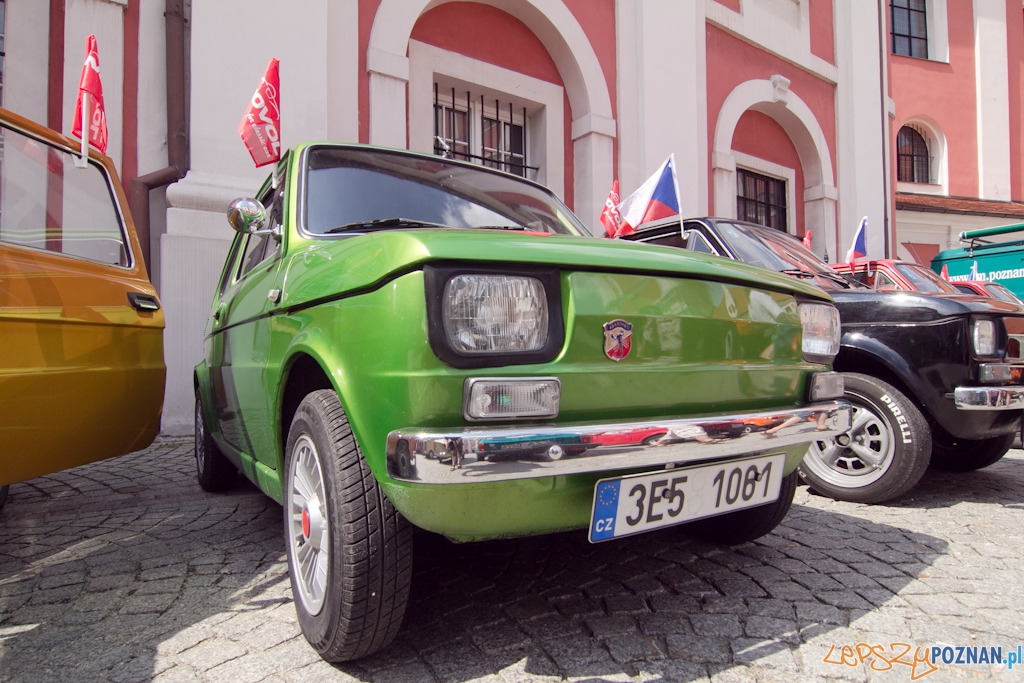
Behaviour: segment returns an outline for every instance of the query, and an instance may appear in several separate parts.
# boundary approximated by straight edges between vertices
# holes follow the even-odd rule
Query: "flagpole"
[[[86,90],[81,93],[82,98],[81,117],[82,132],[81,137],[81,157],[75,159],[75,166],[79,168],[84,168],[88,166],[88,153],[89,137],[88,116],[88,102],[89,94]]]

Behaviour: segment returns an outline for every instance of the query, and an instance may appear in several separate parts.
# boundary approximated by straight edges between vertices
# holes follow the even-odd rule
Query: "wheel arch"
[[[929,388],[906,359],[887,346],[873,339],[861,339],[857,345],[848,344],[848,335],[844,335],[843,344],[833,363],[833,370],[840,372],[851,372],[865,374],[881,380],[895,387],[910,399],[927,416],[933,412],[924,397],[928,394]]]
[[[322,389],[329,389],[335,391],[344,406],[344,401],[339,391],[332,381],[321,359],[313,354],[307,349],[300,349],[295,351],[286,364],[282,376],[279,405],[279,429],[278,440],[279,446],[278,461],[278,471],[283,472],[284,455],[288,436],[289,426],[302,400],[311,392]]]

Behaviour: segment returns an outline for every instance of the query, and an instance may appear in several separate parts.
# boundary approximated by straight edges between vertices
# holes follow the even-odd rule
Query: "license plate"
[[[664,470],[653,473],[601,480],[596,483],[589,537],[592,543],[644,532],[659,528],[772,502],[778,499],[786,454],[775,454],[704,466]]]

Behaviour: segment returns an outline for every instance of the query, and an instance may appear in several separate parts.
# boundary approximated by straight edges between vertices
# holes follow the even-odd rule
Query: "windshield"
[[[497,172],[445,160],[377,149],[319,147],[309,150],[305,193],[304,226],[308,232],[322,235],[343,228],[356,232],[366,229],[435,227],[513,229],[544,233],[587,235],[591,234],[561,201],[540,187]]]
[[[988,283],[987,288],[993,297],[999,300],[1017,304],[1020,305],[1024,304],[1019,298],[1004,286],[996,283]]]
[[[777,230],[721,221],[715,221],[715,228],[738,260],[799,277],[805,277],[823,289],[852,289],[855,285],[837,273],[794,238]]]
[[[959,290],[940,278],[931,270],[917,264],[903,263],[896,263],[895,269],[908,280],[916,291],[927,292],[960,294]]]

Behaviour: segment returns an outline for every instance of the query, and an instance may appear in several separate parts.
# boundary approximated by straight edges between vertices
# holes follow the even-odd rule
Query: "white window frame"
[[[948,195],[948,162],[946,145],[944,137],[935,126],[919,117],[913,117],[903,121],[896,130],[897,134],[905,126],[911,127],[922,135],[928,148],[929,158],[929,176],[935,182],[927,183],[917,183],[897,180],[897,191],[921,194]],[[895,137],[893,143],[895,151]]]
[[[433,154],[434,146],[434,82],[438,83],[442,89],[456,87],[456,92],[469,90],[474,96],[476,108],[482,93],[486,104],[496,98],[503,103],[512,102],[514,115],[526,108],[526,158],[529,165],[538,167],[538,171],[528,177],[546,186],[559,196],[564,196],[565,180],[565,152],[564,89],[558,85],[416,41],[409,40],[409,149]],[[471,134],[471,144],[480,145],[479,116],[471,117],[471,126],[476,125]]]
[[[787,203],[786,212],[787,217],[786,226],[786,232],[791,235],[796,235],[796,214],[797,210],[796,197],[796,170],[791,168],[750,155],[733,150],[732,153],[737,169],[743,169],[784,181],[786,185],[786,199]],[[735,206],[738,195],[734,189],[733,205]],[[737,215],[735,208],[733,215]]]

